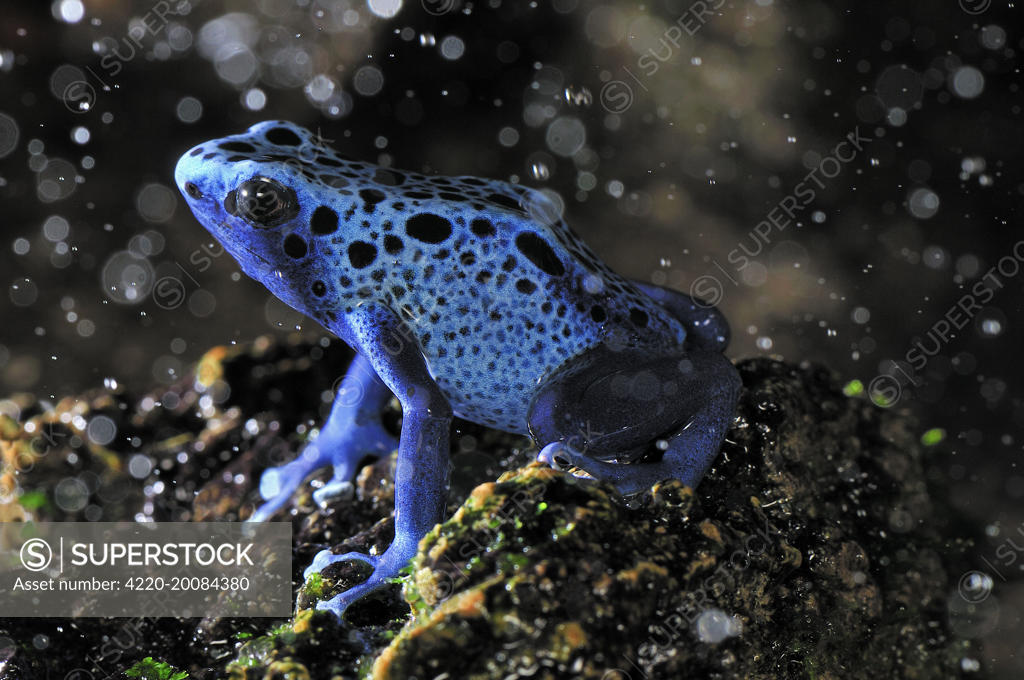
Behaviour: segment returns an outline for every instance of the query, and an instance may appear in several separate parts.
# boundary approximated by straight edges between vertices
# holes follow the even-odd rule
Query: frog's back
[[[351,258],[340,258],[341,269],[352,279],[353,286],[397,311],[414,331],[433,376],[459,416],[510,431],[525,432],[528,406],[542,380],[589,348],[603,341],[618,345],[677,346],[686,335],[677,320],[598,259],[556,213],[556,208],[544,194],[505,183],[471,177],[431,177],[375,168],[371,181],[385,181],[386,187],[365,184],[356,192],[363,200],[361,207],[349,208],[345,218],[358,221],[377,252],[375,260],[353,272]]]

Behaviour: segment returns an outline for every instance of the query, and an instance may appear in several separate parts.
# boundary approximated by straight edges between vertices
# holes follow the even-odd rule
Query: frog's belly
[[[437,383],[449,401],[455,415],[464,419],[505,431],[526,435],[530,402],[533,395],[533,383],[528,384],[517,379],[505,379],[498,373],[488,377],[489,383],[479,382],[480,374],[462,371],[450,377],[436,376]],[[478,382],[468,383],[467,379]]]

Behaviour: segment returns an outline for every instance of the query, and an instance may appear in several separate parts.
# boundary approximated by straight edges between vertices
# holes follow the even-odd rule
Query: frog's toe
[[[260,479],[260,495],[266,501],[250,517],[248,521],[255,522],[266,521],[291,498],[293,493],[312,472],[328,464],[328,459],[316,446],[307,446],[296,459],[284,465],[266,469]]]
[[[322,487],[313,492],[313,498],[319,507],[324,508],[331,502],[340,499],[347,499],[353,497],[355,488],[352,482],[346,478],[343,479],[335,478]]]
[[[316,605],[317,610],[333,612],[339,619],[342,619],[348,607],[363,597],[372,593],[387,585],[387,581],[376,580],[372,577],[365,582],[357,585],[344,592],[340,593],[329,600],[325,600],[319,601]]]
[[[317,449],[306,447],[297,458],[282,466],[268,468],[261,476],[259,489],[261,497],[265,500],[271,501],[282,496],[288,497],[301,483],[307,476],[320,467],[324,466],[327,462]]]
[[[313,574],[318,573],[329,565],[338,562],[353,560],[357,560],[362,561],[368,564],[376,570],[380,562],[380,556],[369,555],[365,553],[357,552],[351,552],[339,554],[335,554],[326,549],[320,551],[314,558],[313,562],[303,571],[304,578],[308,578]]]
[[[555,469],[561,469],[558,456],[559,452],[566,447],[560,442],[553,442],[541,448],[536,457],[536,461]]]
[[[582,479],[594,479],[595,477],[587,468],[598,463],[583,454],[579,453],[563,442],[552,442],[541,449],[537,456],[536,460],[554,469],[571,474],[575,477]]]
[[[283,494],[260,505],[246,520],[246,522],[264,522],[270,519],[277,511],[280,507],[286,503],[289,498],[288,495]]]

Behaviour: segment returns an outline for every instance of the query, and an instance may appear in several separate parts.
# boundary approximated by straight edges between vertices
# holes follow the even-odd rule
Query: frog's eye
[[[298,202],[294,191],[274,179],[263,177],[256,177],[244,182],[225,199],[225,207],[233,214],[241,216],[257,228],[268,228],[276,226],[296,216],[299,210]]]

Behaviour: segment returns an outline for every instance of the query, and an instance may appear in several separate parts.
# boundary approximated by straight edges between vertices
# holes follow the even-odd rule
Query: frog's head
[[[285,121],[268,121],[252,126],[245,133],[208,141],[183,154],[175,169],[175,181],[196,218],[232,255],[245,273],[263,283],[272,293],[301,312],[312,314],[330,306],[329,301],[337,299],[333,277],[329,273],[329,259],[316,249],[324,247],[314,236],[325,236],[338,228],[337,205],[323,206],[325,182],[345,182],[339,174],[348,163],[320,144],[320,140],[308,131]],[[334,180],[319,173],[330,171]]]

